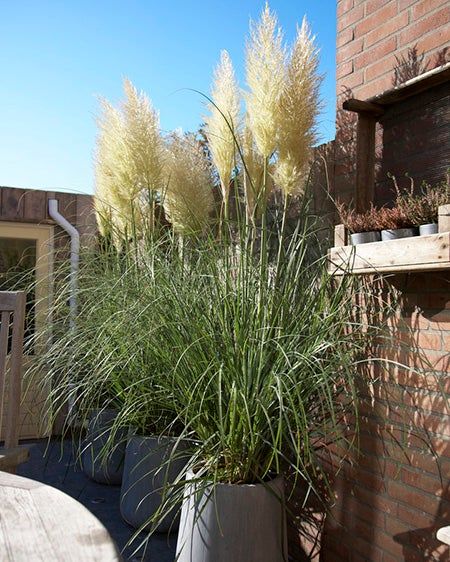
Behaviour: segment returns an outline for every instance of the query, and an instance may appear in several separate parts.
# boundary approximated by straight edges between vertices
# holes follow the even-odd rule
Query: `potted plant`
[[[354,245],[380,241],[381,237],[378,227],[377,218],[377,210],[371,205],[369,210],[359,213],[341,203],[337,205],[337,207],[341,222],[343,224],[350,234],[351,243]]]
[[[411,219],[419,228],[420,235],[425,235],[436,234],[438,231],[438,212],[439,206],[447,204],[450,200],[450,183],[448,178],[444,181],[434,186],[424,182],[421,189],[421,193],[417,195],[413,194],[412,190],[400,192],[394,178],[397,192],[396,206],[403,210],[405,215],[411,217]]]
[[[183,479],[189,453],[186,440],[178,438],[181,431],[173,420],[174,416],[171,410],[161,406],[163,398],[160,402],[152,389],[145,389],[145,379],[138,386],[138,393],[129,399],[129,413],[125,410],[125,415],[133,427],[133,434],[129,437],[125,453],[124,469],[120,497],[120,511],[123,519],[132,526],[138,529],[152,529],[159,533],[174,531],[178,528],[180,502],[172,502],[170,509],[164,511],[164,515],[159,518],[157,524],[153,526],[153,520],[171,500],[173,495],[172,488],[178,480]]]
[[[387,208],[389,207],[383,207],[377,211],[376,220],[378,227],[381,231],[381,239],[384,241],[404,238],[418,235],[418,228],[414,227],[412,219],[405,214],[404,210],[399,207]]]
[[[189,262],[183,267],[168,266],[168,275],[159,275],[159,288],[164,297],[153,305],[152,314],[156,324],[165,324],[164,330],[153,332],[152,344],[162,356],[172,357],[172,375],[163,380],[182,426],[179,439],[189,438],[194,441],[187,464],[188,476],[178,481],[172,502],[179,502],[181,495],[180,485],[185,482],[176,558],[183,562],[235,560],[280,562],[287,559],[286,534],[286,516],[283,472],[289,469],[315,491],[314,479],[324,477],[318,455],[328,440],[345,442],[337,420],[356,404],[355,396],[342,402],[337,396],[352,395],[359,344],[364,341],[363,331],[345,329],[354,321],[347,277],[338,287],[326,273],[326,258],[316,260],[307,249],[315,242],[314,232],[307,234],[302,220],[290,235],[280,233],[278,252],[267,261],[270,240],[263,227],[258,230],[261,237],[257,256],[246,228],[234,232],[234,244],[212,237],[196,241],[190,248]],[[170,511],[173,504],[169,501],[153,521]]]

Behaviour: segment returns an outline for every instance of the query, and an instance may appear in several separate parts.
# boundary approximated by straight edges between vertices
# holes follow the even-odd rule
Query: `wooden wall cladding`
[[[39,224],[55,224],[48,214],[48,199],[57,199],[59,203],[59,210],[66,219],[78,228],[82,237],[96,235],[96,224],[93,209],[93,198],[89,195],[36,190],[5,187],[0,187],[0,221],[32,223]]]

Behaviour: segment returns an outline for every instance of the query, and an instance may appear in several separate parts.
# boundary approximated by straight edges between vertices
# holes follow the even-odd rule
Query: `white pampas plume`
[[[318,73],[318,52],[314,42],[315,38],[311,34],[306,18],[304,18],[301,26],[297,31],[297,35],[288,62],[286,78],[279,105],[277,138],[278,142],[278,159],[275,165],[274,179],[285,195],[297,194],[301,192],[305,178],[312,145],[316,140],[316,122],[320,107],[319,92],[321,77]]]
[[[205,118],[205,131],[211,153],[213,163],[217,170],[219,178],[223,200],[227,205],[228,201],[230,185],[232,174],[236,164],[236,155],[235,138],[238,134],[239,124],[240,101],[239,92],[231,60],[227,51],[223,50],[220,57],[220,61],[215,69],[211,97],[213,103],[207,104],[211,114]]]
[[[146,95],[137,91],[129,80],[124,80],[125,100],[115,109],[107,100],[100,100],[101,111],[97,121],[99,130],[95,158],[96,195],[95,202],[100,229],[104,232],[108,219],[112,229],[124,236],[139,236],[145,224],[153,227],[154,219],[154,209],[152,203],[155,199],[155,192],[161,189],[163,145],[159,129],[159,118]]]
[[[250,89],[246,96],[246,104],[250,127],[257,147],[264,158],[268,159],[275,150],[278,124],[279,103],[285,80],[285,65],[286,53],[283,44],[283,37],[282,32],[279,28],[276,16],[270,10],[267,3],[258,24],[251,23],[250,36],[246,51],[246,69],[247,83]]]
[[[125,140],[128,150],[132,157],[132,162],[134,170],[136,189],[156,190],[160,188],[162,169],[163,144],[160,133],[159,114],[153,107],[149,99],[143,92],[139,93],[129,80],[125,78],[124,83],[125,100],[122,105],[126,134]]]
[[[97,119],[98,131],[95,156],[95,196],[94,200],[99,228],[102,234],[120,231],[123,232],[126,226],[126,217],[129,213],[128,208],[130,196],[124,197],[123,185],[131,186],[132,182],[130,175],[130,166],[125,141],[125,129],[122,114],[107,101],[101,98],[100,103],[101,111]]]
[[[210,169],[201,146],[193,134],[188,134],[181,136],[173,134],[168,143],[166,164],[167,168],[168,183],[164,195],[164,209],[176,232],[183,235],[200,234],[209,223],[211,212],[214,204]]]

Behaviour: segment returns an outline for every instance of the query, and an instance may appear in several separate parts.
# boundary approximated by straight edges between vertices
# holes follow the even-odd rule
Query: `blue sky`
[[[128,76],[138,89],[146,91],[160,112],[162,129],[169,130],[180,127],[184,130],[197,130],[205,110],[200,96],[185,89],[192,88],[208,93],[213,69],[223,48],[230,52],[241,87],[245,87],[244,64],[244,47],[250,18],[257,19],[264,4],[263,0],[17,0],[1,0],[0,37],[0,186],[53,189],[92,193],[93,189],[93,172],[92,155],[96,133],[94,121],[98,94],[116,102],[120,97],[122,78]],[[326,76],[321,90],[326,105],[319,124],[322,140],[334,138],[335,78],[335,0],[271,0],[270,5],[277,13],[288,40],[294,38],[296,25],[306,13],[321,51],[321,71]]]

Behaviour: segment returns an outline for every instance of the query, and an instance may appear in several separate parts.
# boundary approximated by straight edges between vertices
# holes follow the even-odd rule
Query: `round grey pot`
[[[281,476],[266,484],[245,485],[221,484],[207,487],[203,484],[186,484],[176,551],[178,562],[286,562],[288,558],[287,553],[286,520],[284,501],[284,482]]]
[[[123,519],[135,528],[143,526],[156,512],[160,508],[163,497],[162,490],[167,483],[173,483],[183,472],[188,459],[187,455],[183,455],[184,445],[179,443],[174,454],[174,458],[168,462],[176,442],[176,438],[134,436],[129,439],[126,449],[124,468],[120,499],[120,509]],[[159,532],[165,532],[177,529],[179,520],[179,506],[174,506],[165,517],[155,530]]]
[[[368,232],[356,233],[350,235],[352,245],[362,244],[367,243],[380,241],[381,237],[380,232],[376,231],[372,231]]]
[[[112,409],[106,409],[104,410],[94,411],[89,422],[86,435],[82,445],[81,460],[83,471],[88,477],[97,482],[104,484],[117,485],[121,484],[124,465],[125,450],[128,431],[126,429],[118,430],[111,441],[111,426],[117,415],[117,411]],[[110,447],[106,454],[106,447]]]
[[[418,234],[418,228],[404,228],[400,229],[382,230],[381,233],[381,239],[384,241],[392,240],[410,237],[417,236]]]
[[[420,225],[419,229],[420,233],[421,236],[428,235],[437,234],[438,232],[438,224],[436,223],[430,223],[428,224]]]

